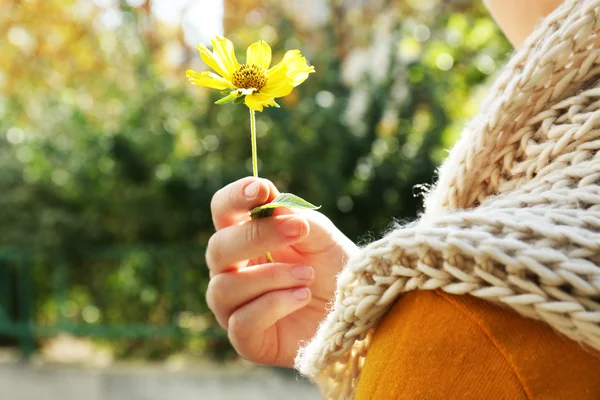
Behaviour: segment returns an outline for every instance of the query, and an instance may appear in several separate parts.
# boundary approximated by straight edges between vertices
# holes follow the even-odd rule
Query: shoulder
[[[439,291],[413,291],[401,297],[377,328],[358,386],[357,399],[402,398],[418,398],[505,399],[564,398],[600,398],[600,378],[594,371],[600,370],[600,356],[557,334],[543,323],[523,317],[513,311],[467,295],[455,296]],[[573,385],[576,380],[582,384]]]

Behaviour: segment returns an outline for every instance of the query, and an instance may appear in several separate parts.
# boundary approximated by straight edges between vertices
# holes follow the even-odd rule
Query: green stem
[[[258,177],[257,155],[256,132],[256,123],[255,112],[253,109],[249,109],[250,113],[251,140],[252,154],[253,177]]]
[[[251,140],[252,156],[253,176],[258,177],[257,155],[256,132],[256,123],[255,112],[253,109],[249,109],[250,115]],[[275,262],[270,252],[266,252],[267,259],[271,262]]]

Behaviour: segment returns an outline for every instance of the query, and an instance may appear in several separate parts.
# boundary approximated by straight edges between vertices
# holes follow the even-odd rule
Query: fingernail
[[[294,266],[292,269],[292,273],[297,279],[302,280],[312,280],[314,276],[314,270],[312,267],[308,266]]]
[[[257,195],[260,187],[260,183],[256,181],[255,181],[245,186],[245,187],[243,191],[245,196],[250,199],[255,198]]]
[[[302,289],[297,289],[293,291],[292,292],[292,296],[297,300],[306,300],[309,296],[309,289],[305,288],[300,288]]]
[[[298,218],[288,218],[280,222],[278,227],[279,231],[282,236],[290,238],[297,237],[303,234],[304,227]]]

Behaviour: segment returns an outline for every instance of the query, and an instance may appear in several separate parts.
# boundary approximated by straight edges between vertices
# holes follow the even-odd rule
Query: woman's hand
[[[334,296],[335,278],[348,258],[358,250],[357,246],[336,228],[331,221],[319,212],[308,210],[277,209],[273,217],[250,220],[249,211],[274,199],[280,193],[271,182],[260,178],[244,178],[228,185],[215,194],[211,203],[212,218],[217,231],[209,240],[206,257],[211,276],[206,296],[208,304],[220,324],[227,330],[231,343],[239,354],[251,361],[263,364],[291,367],[300,342],[311,338],[325,315],[326,305]],[[271,252],[275,263],[268,262],[265,252]]]

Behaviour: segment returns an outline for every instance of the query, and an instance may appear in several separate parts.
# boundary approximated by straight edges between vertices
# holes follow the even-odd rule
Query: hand
[[[249,177],[236,181],[218,191],[211,202],[211,210],[216,232],[209,240],[206,257],[211,276],[206,296],[208,304],[221,326],[227,330],[231,343],[240,355],[253,362],[264,364],[291,367],[300,342],[311,338],[325,315],[326,306],[334,296],[336,277],[349,257],[358,250],[357,246],[338,230],[332,222],[321,213],[311,210],[277,209],[273,217],[250,220],[249,211],[274,199],[279,193],[272,183],[265,179]],[[271,252],[275,263],[268,262],[265,252]]]

